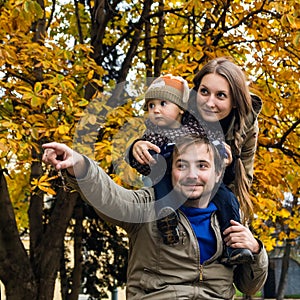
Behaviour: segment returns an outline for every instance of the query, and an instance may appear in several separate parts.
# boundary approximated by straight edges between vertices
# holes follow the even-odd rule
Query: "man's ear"
[[[215,178],[216,181],[215,182],[217,183],[221,180],[222,172],[216,172],[216,180]]]

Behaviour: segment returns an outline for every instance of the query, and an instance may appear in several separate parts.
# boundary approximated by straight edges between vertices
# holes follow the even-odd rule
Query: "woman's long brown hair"
[[[231,93],[236,120],[234,126],[234,144],[232,145],[232,153],[236,159],[235,166],[234,193],[238,197],[243,215],[243,223],[251,219],[253,215],[253,205],[250,196],[250,187],[251,183],[248,178],[243,164],[241,158],[241,146],[243,139],[243,135],[245,135],[246,121],[247,117],[252,111],[251,97],[246,81],[245,75],[239,67],[228,58],[217,58],[208,62],[196,75],[193,81],[194,83],[194,89],[197,93],[203,77],[208,74],[215,73],[225,78],[229,84]],[[196,102],[196,99],[191,100]],[[193,102],[192,106],[196,104]]]

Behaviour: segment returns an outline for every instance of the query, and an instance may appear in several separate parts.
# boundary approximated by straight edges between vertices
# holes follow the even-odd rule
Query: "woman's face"
[[[197,95],[197,109],[200,115],[205,121],[210,122],[215,122],[223,119],[229,115],[233,107],[233,103],[229,84],[225,78],[217,74],[212,73],[204,76],[200,84]]]

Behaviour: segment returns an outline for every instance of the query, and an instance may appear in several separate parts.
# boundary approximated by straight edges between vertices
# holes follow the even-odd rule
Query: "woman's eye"
[[[208,94],[208,90],[205,88],[200,88],[199,90],[200,94],[204,95]]]
[[[221,92],[219,94],[218,92],[218,97],[221,98],[227,98],[227,95],[225,93]]]

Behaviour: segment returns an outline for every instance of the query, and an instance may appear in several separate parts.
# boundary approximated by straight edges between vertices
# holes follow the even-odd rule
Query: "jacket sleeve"
[[[145,188],[138,190],[129,190],[122,187],[117,184],[92,160],[84,156],[87,166],[87,174],[82,178],[78,178],[68,175],[67,171],[64,171],[63,174],[67,181],[69,186],[74,190],[78,191],[86,202],[90,204],[103,219],[115,225],[117,225],[129,232],[135,224],[143,223],[153,217],[154,210],[153,205],[154,194],[151,188]]]
[[[248,179],[250,184],[252,183],[253,177],[254,159],[257,146],[258,132],[259,131],[257,118],[253,124],[245,134],[245,138],[241,151],[241,159],[245,169],[246,173]]]
[[[259,130],[258,121],[258,116],[262,108],[262,101],[256,94],[251,94],[252,106],[253,110],[252,111],[245,120],[246,124],[246,130],[245,134],[244,141],[241,148],[241,157],[250,185],[253,179],[253,175],[254,159],[257,146],[257,142]]]
[[[261,244],[261,249],[259,253],[255,255],[255,262],[252,264],[243,264],[237,266],[234,272],[234,282],[239,291],[247,295],[253,295],[257,292],[261,290],[267,278],[268,268],[268,258],[267,253],[261,242],[259,240],[260,246]]]

